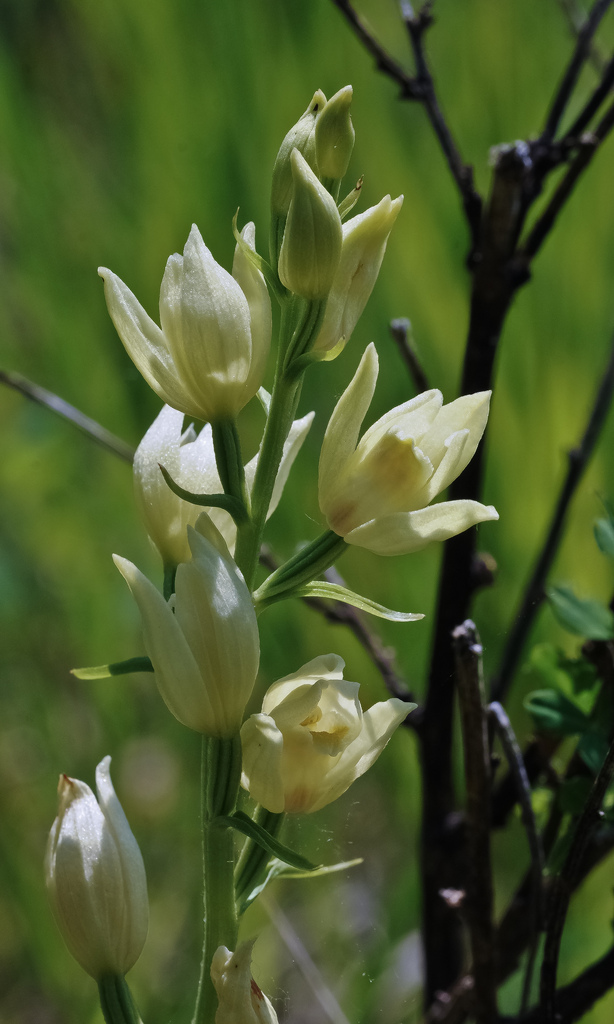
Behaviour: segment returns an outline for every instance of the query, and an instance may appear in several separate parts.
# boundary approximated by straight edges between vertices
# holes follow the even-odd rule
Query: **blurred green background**
[[[318,448],[329,413],[369,341],[376,342],[382,367],[373,417],[414,393],[386,329],[391,317],[410,316],[428,378],[449,400],[456,396],[468,310],[467,237],[457,195],[421,108],[399,102],[394,84],[379,75],[329,0],[3,0],[0,4],[0,364],[56,392],[132,444],[136,444],[161,406],[126,357],[106,312],[97,265],[113,268],[153,314],[167,255],[181,250],[194,220],[219,261],[229,267],[233,250],[231,216],[255,220],[261,249],[266,239],[270,174],[277,147],[319,86],[329,95],[352,82],[357,140],[348,180],[365,175],[362,210],[388,192],[406,198],[372,300],[342,357],[309,373],[301,409],[319,412],[268,536],[282,556],[320,528],[315,485]],[[95,764],[111,752],[116,786],[146,859],[152,908],[151,936],[130,980],[145,1019],[152,1023],[188,1020],[199,959],[198,741],[167,713],[148,676],[82,684],[67,670],[142,653],[136,611],[110,557],[113,551],[131,558],[154,578],[160,569],[135,516],[130,468],[49,413],[5,388],[0,394],[0,595],[1,677],[0,694],[0,1019],[3,1024],[100,1023],[95,987],[65,952],[47,907],[41,866],[60,770],[92,783]],[[586,174],[510,313],[499,356],[489,439],[485,501],[497,505],[502,521],[482,527],[479,542],[498,562],[497,584],[476,603],[488,670],[494,667],[527,571],[537,551],[565,468],[565,451],[579,438],[607,353],[614,320],[614,214],[612,200],[614,140],[610,139]],[[396,736],[374,770],[333,807],[295,826],[295,841],[321,860],[365,856],[364,866],[336,879],[278,885],[272,892],[352,1022],[419,1019],[419,893],[416,853],[419,789],[414,736],[406,731]],[[572,45],[566,22],[555,0],[437,0],[437,22],[427,40],[444,110],[482,191],[487,185],[489,147],[537,132]],[[428,613],[422,623],[381,627],[417,693],[423,688],[440,549],[392,560],[353,550],[338,566],[351,586],[390,606]],[[294,602],[272,609],[263,620],[261,687],[329,649],[346,657],[348,678],[362,681],[364,705],[385,698],[381,682],[352,637]],[[604,496],[614,497],[613,417],[576,497],[552,580],[574,583],[581,594],[610,600],[613,567],[596,549],[591,530]],[[255,955],[255,976],[292,1022],[324,1020],[323,1010],[293,964],[276,905],[251,913],[245,934],[263,930]],[[613,861],[604,864],[573,902],[562,950],[560,980],[567,981],[611,944]],[[524,870],[528,856],[520,825],[495,842],[499,908]],[[361,7],[398,59],[407,60],[407,47],[394,0],[365,0]],[[520,699],[534,684],[526,673],[519,675],[510,707],[521,737],[531,729]],[[533,635],[577,649],[543,609]],[[242,422],[248,455],[255,449],[262,420],[249,409]],[[612,1020],[612,997],[585,1017],[592,1024]],[[519,988],[516,980],[504,989],[503,1010],[515,1012]],[[589,69],[581,82],[580,96],[595,82]]]

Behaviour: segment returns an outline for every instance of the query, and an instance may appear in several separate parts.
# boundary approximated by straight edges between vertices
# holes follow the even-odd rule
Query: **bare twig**
[[[375,60],[377,69],[387,75],[399,86],[401,99],[419,102],[423,104],[442,149],[451,173],[457,185],[470,230],[473,246],[477,237],[481,212],[481,198],[474,188],[473,169],[464,163],[437,101],[434,82],[427,63],[423,45],[423,34],[432,22],[429,3],[416,16],[408,3],[402,5],[403,18],[409,34],[416,61],[417,75],[412,77],[383,47],[349,0],[332,0],[365,48]]]
[[[464,913],[469,927],[473,966],[473,1008],[476,1024],[490,1024],[497,1019],[496,978],[494,955],[493,899],[490,841],[490,789],[491,773],[486,711],[484,704],[482,669],[482,649],[474,623],[468,620],[454,630],[453,637],[458,673],[458,690],[463,741],[466,784],[467,898],[464,904]]]
[[[601,958],[576,977],[571,983],[557,990],[555,1001],[555,1018],[558,1024],[574,1024],[582,1019],[592,1006],[610,990],[614,983],[614,947]],[[542,1008],[538,1006],[514,1022],[514,1024],[543,1024]]]
[[[18,374],[0,369],[0,382],[10,387],[36,403],[50,410],[68,421],[102,447],[131,464],[134,454],[134,449],[105,428],[63,399],[48,390]]]
[[[417,392],[419,393],[429,390],[428,379],[416,353],[411,332],[411,322],[405,318],[399,318],[391,321],[389,327],[390,333],[398,348],[401,356],[411,376]]]
[[[563,77],[560,87],[555,96],[545,123],[544,129],[541,137],[542,141],[548,142],[553,139],[566,108],[583,66],[590,54],[590,50],[593,38],[602,19],[613,0],[596,0],[588,17],[578,32],[575,51]]]
[[[582,863],[591,835],[601,816],[600,808],[607,789],[614,775],[614,742],[612,742],[602,766],[598,774],[576,827],[570,848],[561,872],[555,880],[550,905],[549,921],[544,949],[540,988],[540,1002],[544,1024],[554,1024],[555,1018],[556,980],[560,943],[571,895],[576,886]]]
[[[567,510],[594,449],[611,404],[614,391],[614,340],[613,336],[608,363],[598,389],[583,436],[578,446],[568,453],[568,471],[556,503],[544,546],[540,553],[511,630],[503,653],[500,668],[491,686],[492,698],[499,701],[504,698],[516,668],[538,609],[544,598],[544,585],[560,543]]]
[[[582,29],[586,21],[586,15],[576,0],[557,0],[558,4],[564,13],[572,33],[577,36]],[[593,40],[590,49],[590,58],[597,73],[602,74],[607,60]]]
[[[334,994],[326,982],[290,920],[268,892],[260,896],[260,902],[268,914],[273,925],[276,929],[294,961],[297,965],[325,1016],[333,1024],[349,1024],[348,1019],[343,1012]]]
[[[531,797],[531,788],[522,753],[508,717],[500,703],[494,701],[489,707],[491,719],[498,735],[517,787],[518,800],[527,837],[531,861],[531,872],[533,880],[533,914],[532,935],[521,1000],[521,1014],[527,1009],[543,914],[542,883],[545,858],[541,841],[537,828]]]
[[[600,83],[566,134],[566,139],[575,141],[586,130],[592,119],[611,90],[614,83],[614,58],[611,58],[608,63],[604,66]]]
[[[540,249],[550,232],[582,173],[586,170],[600,146],[614,126],[614,102],[608,109],[594,131],[586,134],[579,140],[577,153],[546,207],[532,228],[526,240],[521,246],[515,259],[515,263],[519,273],[523,273]]]

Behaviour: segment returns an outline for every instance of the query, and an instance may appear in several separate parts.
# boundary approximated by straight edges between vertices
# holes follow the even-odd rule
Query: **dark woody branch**
[[[464,163],[438,102],[433,78],[429,69],[424,47],[424,34],[432,22],[431,3],[427,2],[416,15],[410,3],[401,2],[402,17],[410,39],[416,66],[416,74],[412,75],[388,53],[375,36],[349,0],[333,0],[364,47],[374,59],[378,70],[385,74],[400,87],[400,99],[418,102],[423,105],[442,149],[450,171],[456,183],[468,223],[473,247],[479,228],[482,200],[474,187],[472,167]]]
[[[468,620],[454,630],[453,638],[458,678],[458,692],[463,743],[466,786],[466,820],[465,827],[467,860],[466,897],[463,903],[464,916],[468,924],[473,965],[473,1011],[477,1024],[491,1024],[497,1017],[496,980],[493,916],[493,895],[489,816],[490,808],[491,769],[482,669],[482,649],[474,623]]]
[[[581,71],[590,54],[592,41],[602,19],[613,0],[596,0],[591,12],[577,34],[576,48],[563,77],[560,87],[555,96],[542,133],[542,141],[549,142],[554,138],[561,119],[567,107]]]
[[[485,209],[460,169],[464,168],[455,143],[451,152],[443,148],[463,199],[472,237],[469,264],[472,280],[468,330],[460,394],[492,389],[495,359],[506,318],[518,289],[529,280],[532,263],[592,157],[614,125],[614,103],[589,135],[555,137],[576,87],[581,69],[589,58],[596,30],[611,0],[595,0],[545,118],[542,137],[495,150],[490,192]],[[450,991],[463,966],[460,915],[446,905],[439,892],[454,886],[453,876],[457,869],[451,856],[456,808],[452,759],[455,662],[452,644],[452,631],[469,616],[474,593],[479,581],[475,528],[446,542],[442,564],[427,695],[421,714],[419,730],[423,793],[423,823],[421,845],[421,865],[423,880],[423,933],[426,967],[426,1002],[432,1005],[438,991]],[[347,0],[333,0],[377,63],[377,67],[399,84],[402,97],[423,102],[442,145],[436,118],[425,97],[434,82],[424,52],[424,34],[431,21],[430,5],[423,6],[417,15],[406,2],[401,7],[416,62],[416,75],[409,75],[381,46]],[[449,499],[481,499],[484,457],[484,440],[468,467],[450,488]],[[594,121],[608,94],[612,70],[607,64],[600,81],[573,125],[576,131]],[[527,220],[552,171],[566,163],[570,166],[523,243]],[[448,127],[444,141],[453,139]]]

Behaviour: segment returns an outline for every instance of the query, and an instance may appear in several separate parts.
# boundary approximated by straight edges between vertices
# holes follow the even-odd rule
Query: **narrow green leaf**
[[[160,469],[165,481],[169,487],[177,496],[190,503],[199,506],[221,508],[228,512],[237,523],[245,522],[247,518],[247,512],[242,502],[237,498],[231,495],[221,493],[217,494],[195,494],[183,488],[175,482],[166,469],[160,463]]]
[[[295,879],[314,878],[323,876],[343,871],[359,865],[364,862],[364,858],[360,857],[351,860],[330,865],[323,865],[310,871],[300,871],[290,868],[284,867],[280,873],[280,877]]]
[[[423,613],[405,613],[389,609],[342,586],[324,581],[315,580],[299,587],[293,592],[292,596],[325,598],[346,603],[372,615],[392,621],[401,622],[416,621],[425,617]]]
[[[215,819],[217,825],[221,827],[229,827],[233,828],[254,841],[273,856],[299,870],[308,872],[319,869],[320,865],[315,865],[306,858],[290,849],[273,837],[263,828],[242,811],[236,811],[232,816],[220,816]]]
[[[597,544],[601,551],[609,557],[614,558],[614,520],[609,519],[600,519],[596,521],[594,528],[594,533]]]
[[[528,695],[524,702],[525,708],[532,716],[538,728],[546,732],[550,732],[560,736],[582,734],[588,729],[589,719],[580,708],[563,694],[555,690],[537,690]]]
[[[72,669],[71,674],[82,680],[93,680],[137,672],[153,672],[154,669],[150,659],[145,656],[140,657],[136,657],[120,662],[100,666]]]
[[[607,640],[614,639],[614,616],[611,610],[597,600],[578,598],[570,588],[561,586],[547,588],[547,595],[554,613],[558,621],[567,631],[588,639],[601,640]]]

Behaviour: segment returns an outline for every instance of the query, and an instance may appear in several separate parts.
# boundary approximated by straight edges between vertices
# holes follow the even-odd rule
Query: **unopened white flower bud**
[[[278,152],[274,166],[272,179],[271,210],[273,217],[287,214],[292,196],[292,179],[291,156],[293,150],[297,149],[312,168],[316,169],[316,149],[315,130],[318,117],[326,104],[326,95],[317,89],[308,107],[297,123],[292,127],[285,137]]]
[[[339,180],[345,176],[354,145],[355,134],[350,115],[350,108],[353,92],[352,87],[348,85],[337,92],[327,103],[317,118],[315,132],[317,168],[320,178]]]
[[[340,258],[342,241],[342,225],[336,204],[333,198],[320,182],[299,151],[294,149],[291,156],[293,183],[292,199],[288,213],[279,258],[278,271],[281,282],[292,292],[309,300],[325,299],[331,289]]]
[[[109,772],[110,759],[107,755],[96,769],[97,799],[85,783],[61,774],[58,788],[59,808],[49,838],[45,862],[46,884],[53,913],[70,952],[87,973],[97,980],[114,975],[123,976],[134,964],[142,951],[148,928],[148,906],[145,871],[140,851],[113,788]]]

